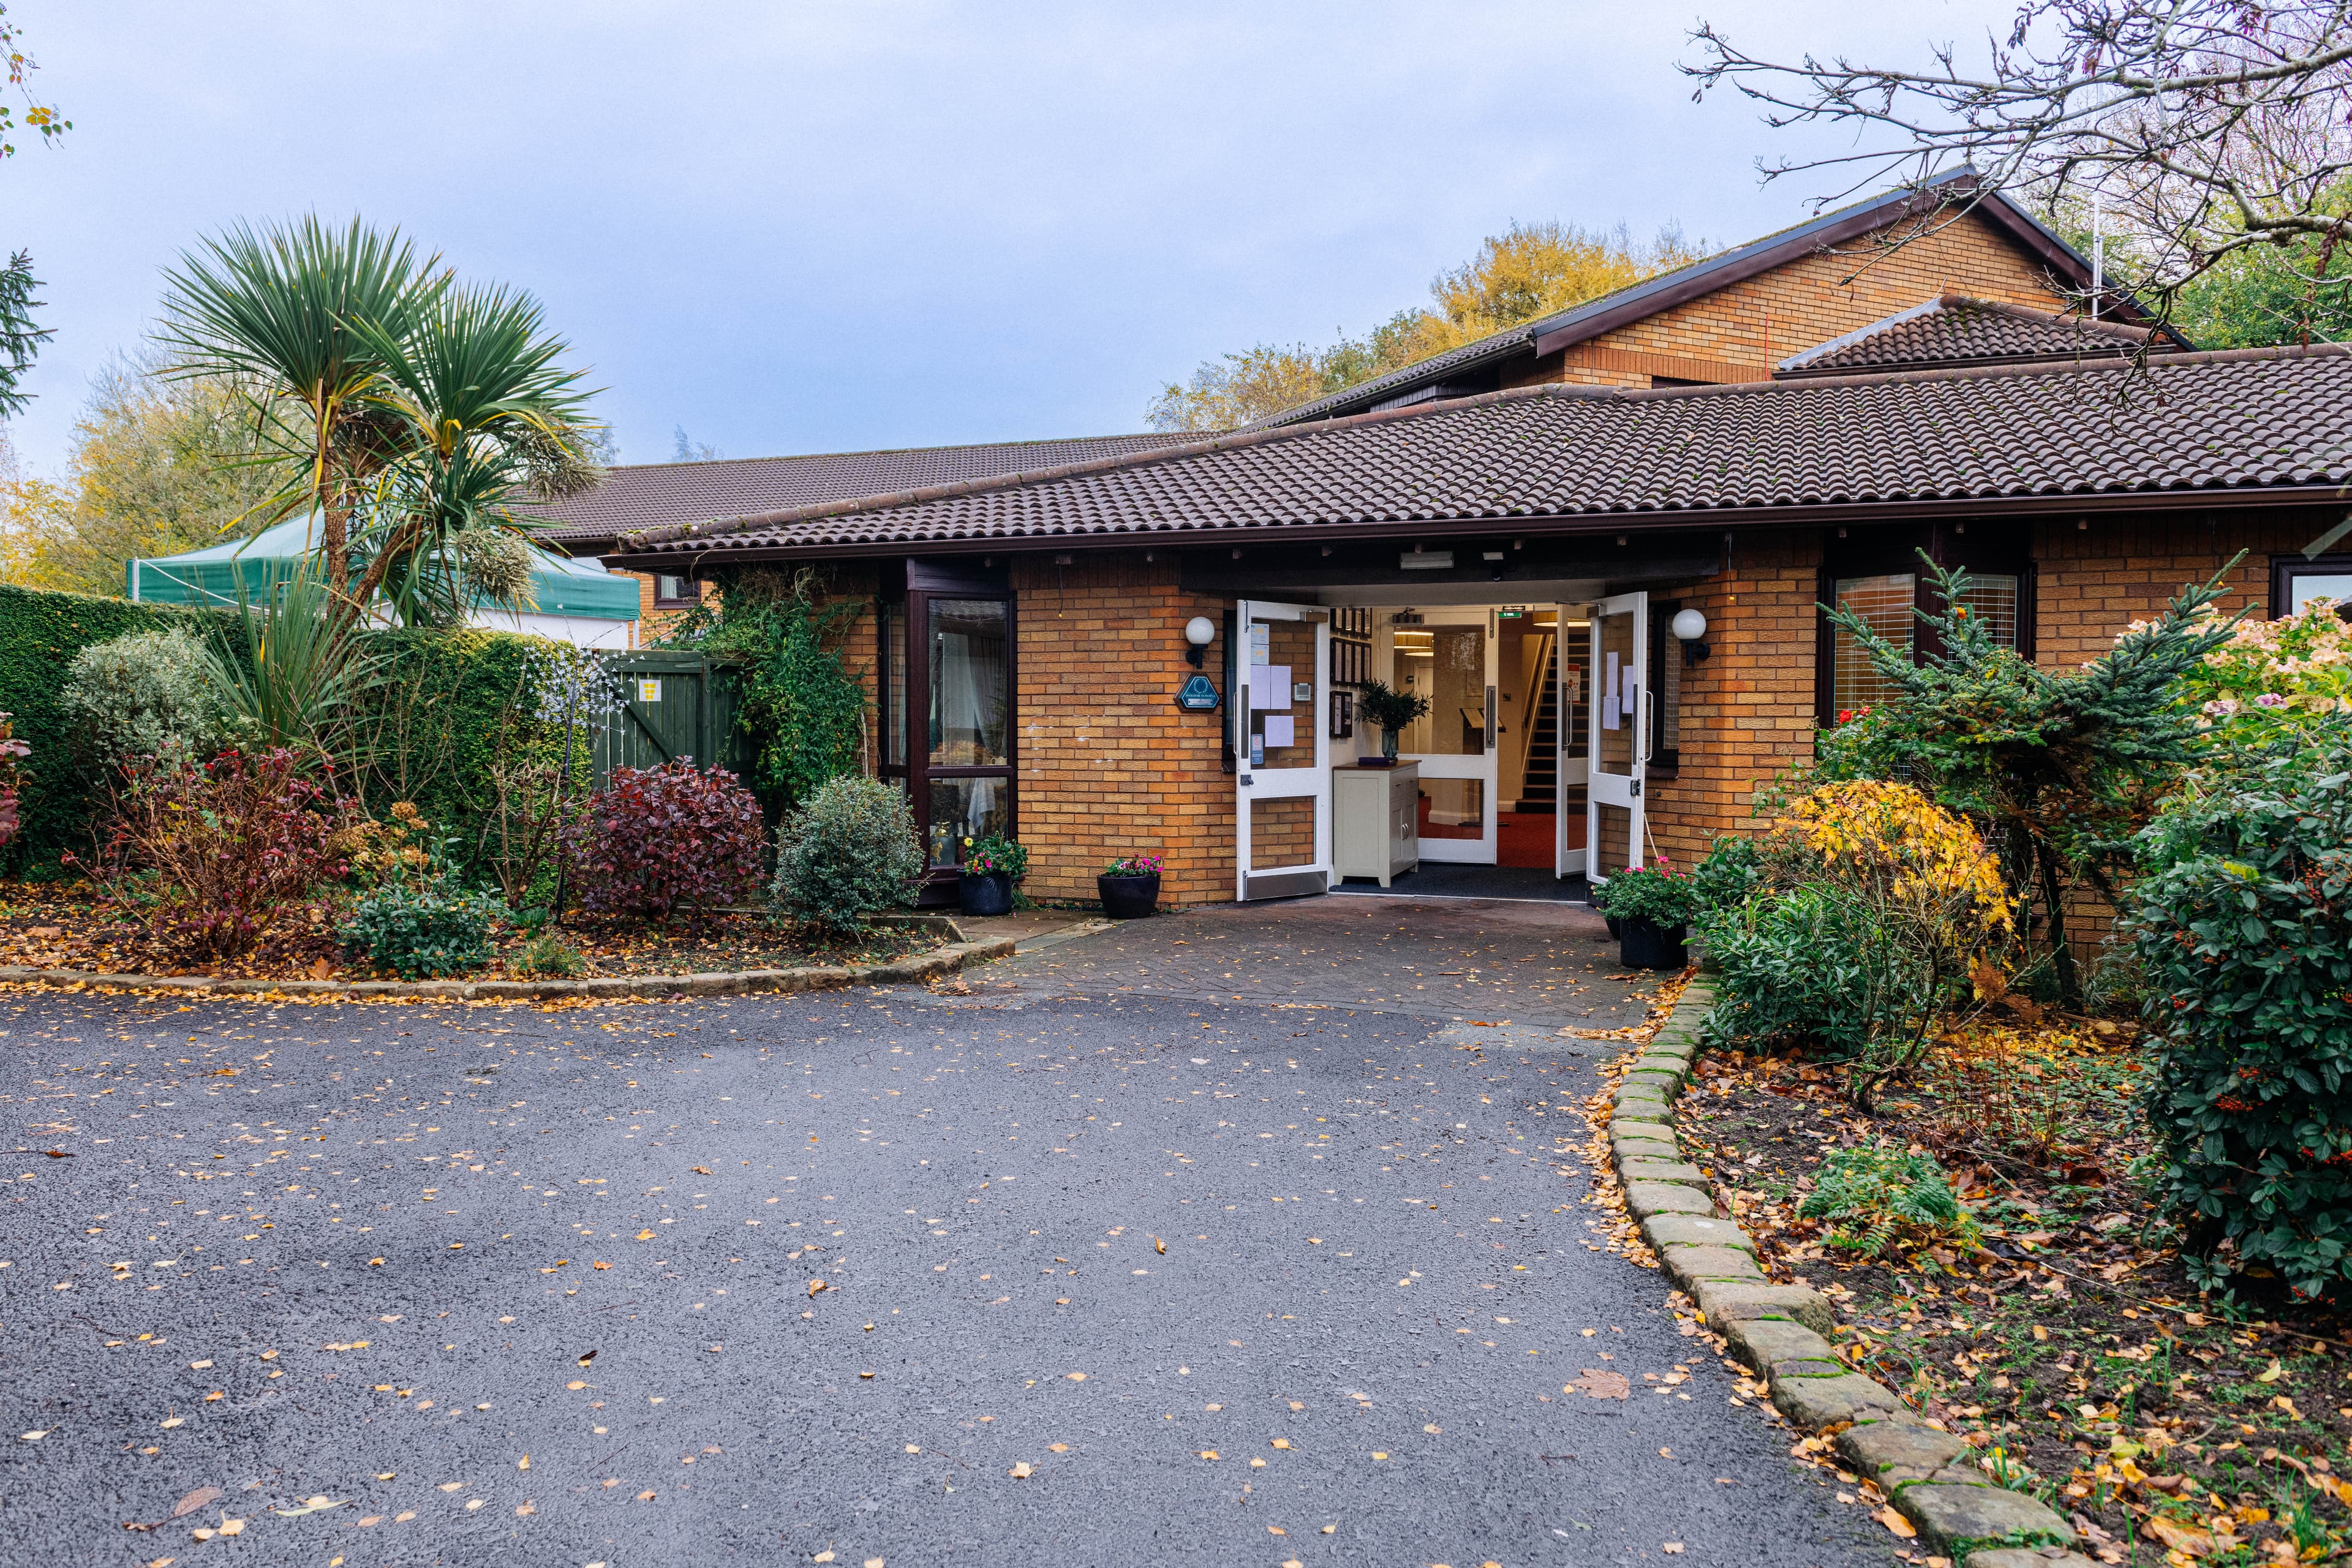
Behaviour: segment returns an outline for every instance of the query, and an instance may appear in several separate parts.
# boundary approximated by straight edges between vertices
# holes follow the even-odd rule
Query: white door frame
[[[1641,866],[1645,837],[1644,793],[1645,767],[1650,747],[1649,693],[1647,687],[1648,593],[1641,591],[1605,598],[1592,606],[1588,668],[1592,672],[1592,732],[1588,744],[1587,873],[1597,886],[1615,868],[1601,862],[1601,810],[1608,805],[1629,811],[1628,868]],[[1619,666],[1616,692],[1609,691],[1609,671],[1602,656],[1602,629],[1607,619],[1622,614],[1632,617],[1630,668]],[[1604,702],[1618,710],[1620,724],[1633,727],[1626,773],[1611,773],[1604,768],[1601,738],[1603,729]]]
[[[1556,876],[1561,878],[1586,872],[1590,852],[1583,847],[1570,847],[1569,826],[1571,817],[1568,805],[1572,786],[1584,784],[1584,758],[1569,755],[1575,740],[1574,704],[1585,679],[1582,663],[1569,659],[1568,626],[1571,607],[1565,604],[1555,606],[1556,628],[1554,661],[1556,683],[1555,770]],[[1577,763],[1571,778],[1570,763]],[[1570,669],[1578,672],[1571,683]]]
[[[1236,900],[1242,901],[1326,892],[1331,881],[1331,787],[1328,710],[1330,610],[1321,606],[1242,600],[1236,605],[1236,676],[1229,716],[1236,764]],[[1294,690],[1267,691],[1263,708],[1254,708],[1251,626],[1254,622],[1313,622],[1315,637],[1311,698],[1303,705],[1296,702]],[[1314,800],[1314,859],[1308,863],[1252,870],[1252,815],[1254,802],[1310,797]],[[1251,764],[1254,713],[1269,710],[1287,713],[1312,734],[1313,765],[1270,769]]]
[[[1418,851],[1422,861],[1495,865],[1498,858],[1497,790],[1499,780],[1497,736],[1498,641],[1492,607],[1440,607],[1421,611],[1421,626],[1478,626],[1483,636],[1484,744],[1482,752],[1476,756],[1400,752],[1400,759],[1418,762],[1421,780],[1473,780],[1482,782],[1483,817],[1481,836],[1476,839],[1421,836]],[[1374,650],[1384,679],[1395,675],[1394,625],[1384,622],[1379,628]]]

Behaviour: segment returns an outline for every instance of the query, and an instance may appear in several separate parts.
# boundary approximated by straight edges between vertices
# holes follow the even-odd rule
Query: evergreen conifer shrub
[[[771,903],[778,911],[839,934],[852,934],[873,914],[913,905],[921,883],[925,864],[905,791],[884,781],[846,774],[827,781],[812,792],[805,805],[786,818],[781,829]]]

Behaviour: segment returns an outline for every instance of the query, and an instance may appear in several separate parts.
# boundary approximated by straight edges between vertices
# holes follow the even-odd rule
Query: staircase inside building
[[[1521,813],[1555,813],[1558,796],[1559,721],[1558,639],[1553,637],[1545,658],[1538,689],[1540,694],[1529,732],[1520,795],[1515,808]]]

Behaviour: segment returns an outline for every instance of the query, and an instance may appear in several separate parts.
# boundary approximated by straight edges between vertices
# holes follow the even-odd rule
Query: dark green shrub
[[[1662,857],[1655,865],[1613,871],[1594,894],[1594,906],[1612,919],[1644,919],[1668,931],[1688,926],[1702,908],[1694,879],[1678,871]]]
[[[817,787],[803,808],[787,817],[781,829],[771,902],[781,912],[844,935],[855,931],[873,914],[914,904],[925,868],[910,808],[902,788],[882,781],[842,774]]]
[[[1754,1047],[1810,1047],[1843,1056],[1860,1056],[1874,1033],[1873,1003],[1902,972],[1891,942],[1866,900],[1835,885],[1810,884],[1780,894],[1765,892],[1703,921],[1700,932],[1719,969],[1717,1002],[1706,1021],[1711,1039]]]
[[[1943,1169],[1929,1154],[1908,1152],[1892,1144],[1876,1143],[1832,1150],[1824,1156],[1814,1188],[1800,1206],[1800,1216],[1828,1222],[1831,1245],[1873,1258],[1882,1256],[1899,1242],[1918,1246],[1948,1238],[1972,1246],[1979,1240],[1975,1221],[1960,1205]]]
[[[491,896],[463,888],[452,877],[439,876],[386,883],[362,895],[336,933],[341,942],[381,969],[388,969],[409,980],[446,976],[482,967],[492,957],[488,933],[493,921],[507,917],[506,908]]]
[[[1765,881],[1765,870],[1758,841],[1752,835],[1727,835],[1716,839],[1709,851],[1692,870],[1691,879],[1701,911],[1728,911],[1743,902]]]
[[[2199,1282],[2216,1285],[2231,1272],[2262,1268],[2283,1277],[2298,1296],[2345,1300],[2352,1286],[2352,737],[2340,723],[2311,743],[2290,743],[2241,771],[2233,784],[2181,801],[2141,836],[2147,873],[2130,891],[2126,912],[2148,988],[2142,1013],[2158,1044],[2158,1065],[2145,1092],[2162,1160],[2158,1189],[2169,1211],[2184,1220]]]

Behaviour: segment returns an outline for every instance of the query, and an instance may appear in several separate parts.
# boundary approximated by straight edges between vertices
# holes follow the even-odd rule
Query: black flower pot
[[[960,879],[961,910],[966,916],[992,916],[1006,914],[1012,910],[1013,879],[1009,873],[1002,872],[976,874],[966,872]]]
[[[1630,969],[1678,970],[1686,965],[1685,942],[1687,927],[1678,926],[1666,929],[1643,917],[1625,917],[1619,921],[1621,964]]]
[[[1102,875],[1097,877],[1098,893],[1106,913],[1109,918],[1119,920],[1148,917],[1155,912],[1160,879],[1157,873],[1146,876],[1118,876]]]

